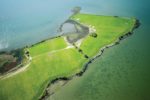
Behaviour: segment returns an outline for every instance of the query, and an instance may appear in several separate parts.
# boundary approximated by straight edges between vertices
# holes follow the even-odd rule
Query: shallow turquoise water
[[[108,0],[110,1],[102,0],[40,0],[0,0],[0,50],[9,50],[14,48],[18,48],[26,45],[31,44],[46,38],[54,36],[57,34],[57,30],[60,24],[68,18],[71,14],[70,10],[75,6],[81,6],[84,13],[90,13],[104,15],[114,15],[131,17],[133,16],[139,19],[142,23],[141,27],[134,32],[135,34],[123,41],[122,41],[120,45],[116,46],[105,51],[102,57],[98,58],[89,68],[83,77],[77,78],[71,81],[53,96],[51,99],[58,100],[150,100],[150,72],[150,61],[150,47],[149,43],[150,33],[150,12],[150,1],[148,0]]]
[[[42,40],[56,35],[57,33],[58,35],[57,30],[60,24],[66,20],[71,14],[71,12],[70,11],[73,6],[71,3],[71,1],[65,0],[40,0],[0,0],[0,51],[5,50],[10,50],[16,48],[22,47],[26,45],[35,43]]]

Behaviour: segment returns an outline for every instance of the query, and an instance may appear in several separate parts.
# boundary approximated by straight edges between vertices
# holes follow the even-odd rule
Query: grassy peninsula
[[[61,36],[53,39],[47,40],[29,47],[24,49],[24,50],[28,50],[32,59],[31,60],[28,67],[23,71],[16,74],[8,77],[4,77],[0,79],[0,99],[3,100],[37,100],[41,96],[49,82],[50,81],[58,77],[67,77],[73,75],[77,73],[82,69],[84,64],[97,54],[101,48],[115,42],[122,36],[128,33],[132,32],[135,27],[136,23],[136,19],[134,18],[119,17],[113,16],[105,16],[86,14],[80,14],[80,13],[70,17],[70,19],[74,20],[83,24],[84,25],[88,26],[90,30],[95,30],[96,37],[91,36],[92,33],[83,38],[79,47],[82,51],[82,52],[88,56],[89,57],[86,57],[81,53],[79,51],[75,46],[69,45],[68,46],[68,42],[63,38],[66,36]],[[73,44],[77,45],[77,42]]]

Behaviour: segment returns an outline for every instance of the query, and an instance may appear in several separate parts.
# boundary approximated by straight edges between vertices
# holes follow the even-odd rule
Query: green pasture
[[[98,34],[97,38],[94,38],[89,35],[84,39],[82,43],[80,48],[85,52],[83,53],[85,53],[91,57],[96,54],[99,50],[101,48],[107,45],[112,43],[118,39],[121,36],[131,31],[132,31],[133,28],[136,20],[133,18],[118,17],[110,16],[91,15],[89,14],[77,14],[77,15],[70,17],[75,20],[78,19],[79,19],[79,23],[80,21],[81,23],[89,26],[89,25],[95,28],[96,30],[97,36]]]
[[[66,43],[62,37],[58,37],[60,38],[56,38],[45,41],[38,44],[36,44],[33,46],[29,48],[30,54],[32,57],[33,57],[40,54],[52,51],[53,50],[62,49],[60,48],[65,48],[66,47]]]

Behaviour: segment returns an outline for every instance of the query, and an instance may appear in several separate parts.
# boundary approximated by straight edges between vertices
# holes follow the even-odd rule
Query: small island
[[[47,96],[51,95],[48,90],[48,87],[53,84],[59,80],[69,80],[76,76],[81,76],[86,70],[89,64],[95,59],[101,55],[105,49],[120,43],[120,41],[129,36],[133,33],[133,30],[139,26],[139,22],[136,18],[131,18],[115,16],[111,16],[95,15],[89,14],[78,13],[74,14],[66,21],[61,25],[59,30],[61,35],[40,42],[36,44],[19,49],[8,52],[2,52],[0,55],[0,98],[3,100],[21,100],[19,99],[28,100],[33,100],[42,99],[44,100]]]

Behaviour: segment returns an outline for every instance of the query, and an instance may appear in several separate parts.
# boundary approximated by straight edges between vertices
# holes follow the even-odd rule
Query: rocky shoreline
[[[85,64],[81,70],[81,71],[75,74],[70,76],[71,77],[59,77],[54,79],[49,82],[48,82],[47,86],[46,86],[44,91],[40,97],[39,95],[39,100],[44,100],[55,93],[55,91],[49,92],[49,90],[50,90],[52,86],[56,85],[60,82],[64,83],[60,85],[63,86],[67,83],[67,82],[75,77],[81,77],[84,73],[88,69],[89,65],[90,64],[96,59],[102,55],[105,49],[112,47],[119,44],[120,42],[133,34],[134,29],[138,28],[141,24],[139,20],[136,19],[136,22],[131,32],[126,33],[126,34],[119,37],[118,40],[111,44],[104,47],[100,49],[99,53],[97,54],[86,63]],[[23,68],[21,65],[20,67],[16,67],[10,70],[2,75],[0,75],[0,78],[5,77],[5,75],[13,73],[22,68]],[[60,35],[46,39],[37,43],[32,45],[26,46],[20,49],[23,49],[27,47],[31,47],[46,41],[50,39],[58,38],[59,37],[63,36],[63,34]],[[6,53],[8,52],[2,51],[0,53]],[[64,23],[60,26],[62,27],[62,26]],[[15,50],[11,50],[14,51],[15,51]],[[17,50],[19,49],[15,49]],[[11,52],[10,50],[9,52]],[[61,29],[60,30],[61,32]]]
[[[116,45],[120,44],[121,41],[132,35],[134,30],[138,28],[141,24],[139,20],[137,18],[136,21],[132,30],[132,31],[125,34],[121,36],[113,43],[103,47],[104,48],[101,48],[98,54],[95,55],[97,56],[92,57],[94,58],[88,59],[90,60],[86,63],[85,64],[80,72],[76,73],[76,74],[69,77],[62,77],[56,78],[50,81],[46,87],[44,92],[43,92],[42,96],[39,97],[39,100],[46,100],[47,98],[55,93],[55,91],[52,91],[50,94],[50,90],[52,86],[57,84],[61,81],[62,81],[65,83],[60,86],[63,86],[69,81],[75,77],[81,77],[84,73],[88,69],[89,65],[90,64],[104,53],[105,49],[107,49]]]

